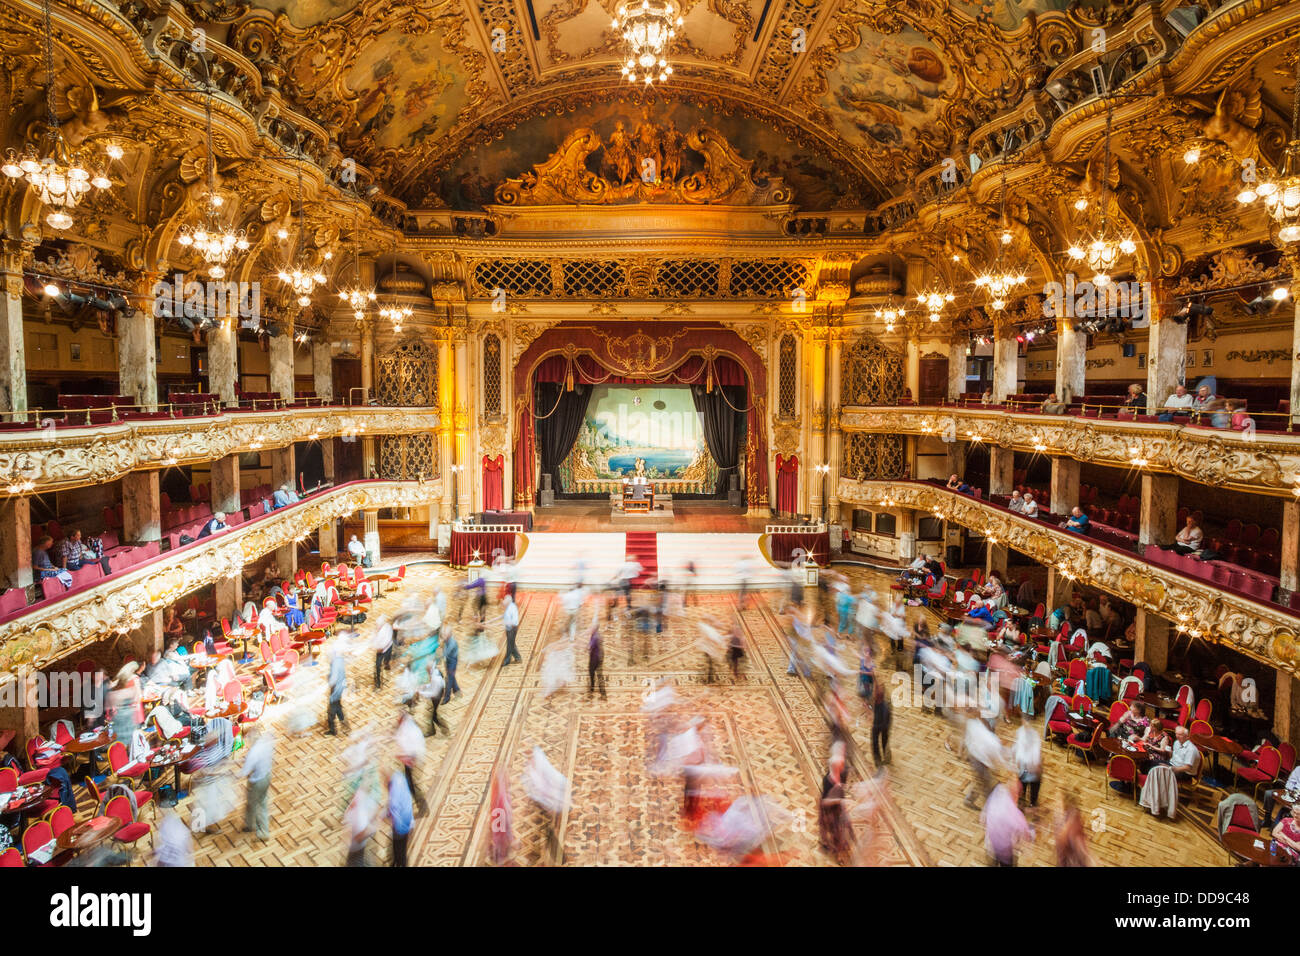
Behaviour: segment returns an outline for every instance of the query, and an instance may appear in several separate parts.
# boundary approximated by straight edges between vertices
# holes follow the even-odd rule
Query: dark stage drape
[[[740,438],[746,427],[745,413],[735,409],[747,409],[746,388],[742,386],[715,386],[711,393],[703,385],[691,385],[691,393],[696,411],[701,414],[704,436],[709,452],[719,468],[718,484],[714,494],[725,495],[732,475],[737,473]]]
[[[535,402],[537,440],[540,452],[542,474],[552,474],[552,489],[558,494],[563,491],[560,482],[559,466],[570,452],[583,426],[591,394],[590,387],[577,383],[572,391],[565,391],[564,383],[537,382]]]

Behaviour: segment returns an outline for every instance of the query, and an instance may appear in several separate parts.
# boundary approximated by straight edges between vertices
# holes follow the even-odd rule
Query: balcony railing
[[[841,478],[838,495],[843,504],[915,509],[960,525],[986,537],[988,541],[1022,553],[1068,578],[1107,592],[1159,616],[1171,620],[1182,634],[1225,642],[1245,654],[1288,672],[1295,672],[1300,659],[1296,641],[1300,630],[1300,615],[1294,610],[1219,588],[1209,581],[1147,562],[1141,556],[1100,541],[1010,512],[1006,508],[923,481],[858,481]]]
[[[27,665],[38,668],[110,633],[129,633],[142,625],[145,615],[164,608],[191,591],[240,574],[246,565],[281,547],[304,539],[341,517],[360,511],[424,506],[441,500],[441,482],[356,481],[335,487],[228,530],[166,552],[103,580],[100,584],[31,607],[0,623],[0,682],[9,678],[17,667]]]
[[[874,432],[936,437],[946,441],[983,442],[1017,450],[1119,467],[1180,475],[1199,483],[1279,496],[1300,495],[1300,433],[1222,430],[1192,423],[1158,422],[1151,415],[1138,418],[1104,418],[1024,412],[977,404],[973,406],[846,406],[840,414],[840,425],[845,432]]]

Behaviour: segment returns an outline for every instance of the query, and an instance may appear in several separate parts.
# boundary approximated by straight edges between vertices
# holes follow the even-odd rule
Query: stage
[[[700,533],[750,533],[761,534],[771,518],[748,516],[744,508],[734,508],[715,501],[687,501],[678,499],[673,502],[673,512],[670,516],[636,517],[634,528],[647,530]],[[628,530],[626,523],[615,524],[608,498],[599,499],[560,500],[552,507],[535,509],[533,532],[591,532]]]

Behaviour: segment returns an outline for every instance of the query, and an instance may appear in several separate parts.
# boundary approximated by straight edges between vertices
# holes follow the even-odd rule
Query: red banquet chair
[[[1126,785],[1132,793],[1136,802],[1138,795],[1138,774],[1136,762],[1132,757],[1122,754],[1111,755],[1107,763],[1105,778],[1103,780],[1103,797],[1107,799],[1112,788],[1112,783],[1118,783]]]
[[[133,845],[152,830],[149,825],[135,820],[132,811],[130,802],[125,795],[119,795],[110,799],[105,809],[105,815],[120,820],[123,825],[113,835],[113,839],[116,843]]]
[[[1277,749],[1267,745],[1260,749],[1258,759],[1254,767],[1243,767],[1238,765],[1234,769],[1234,774],[1238,783],[1243,780],[1254,784],[1253,793],[1257,796],[1260,787],[1273,782],[1277,778],[1281,765],[1281,758]]]

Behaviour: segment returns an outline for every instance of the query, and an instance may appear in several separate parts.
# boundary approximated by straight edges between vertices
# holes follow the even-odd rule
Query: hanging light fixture
[[[1006,171],[1004,158],[1001,179],[1000,220],[1002,228],[999,238],[998,250],[993,267],[975,278],[974,285],[988,293],[990,307],[997,311],[1005,310],[1008,295],[1028,281],[1027,276],[1005,264],[1003,258],[1003,249],[1011,244],[1013,236],[1009,228],[1006,213]]]
[[[20,155],[12,148],[8,149],[0,170],[11,179],[25,179],[43,204],[51,208],[44,221],[56,230],[66,230],[74,224],[71,212],[92,189],[106,190],[112,185],[102,165],[91,172],[70,156],[60,130],[54,106],[54,74],[52,48],[52,33],[49,0],[43,0],[46,81],[47,133],[51,147],[44,157],[39,157],[34,147],[29,144]],[[122,149],[111,143],[107,149],[110,159],[121,159]]]
[[[205,208],[199,223],[184,225],[176,239],[179,243],[196,251],[206,263],[208,275],[216,280],[226,276],[226,266],[235,250],[246,251],[251,247],[244,230],[237,231],[221,222],[219,211],[224,202],[216,188],[216,176],[212,129],[212,84],[206,58],[199,57],[204,69],[206,128],[206,165],[208,179]]]
[[[893,333],[896,322],[906,318],[905,302],[901,302],[896,305],[894,299],[892,275],[892,253],[888,265],[889,292],[883,308],[877,307],[874,311],[875,318],[884,323],[886,333]]]
[[[1248,185],[1237,197],[1244,206],[1261,199],[1272,222],[1275,244],[1283,246],[1300,241],[1300,58],[1297,58],[1291,133],[1290,139],[1286,146],[1281,168],[1276,175],[1266,175],[1252,187]]]
[[[675,35],[675,30],[683,25],[679,5],[673,0],[623,0],[616,9],[611,26],[620,32],[628,48],[628,58],[622,67],[622,75],[630,82],[642,81],[648,86],[657,80],[663,83],[674,72],[666,57],[667,48]]]
[[[953,302],[956,296],[950,289],[944,287],[940,279],[941,271],[937,266],[932,269],[934,285],[930,289],[920,292],[917,296],[917,301],[928,313],[930,322],[936,323],[941,319],[944,306]],[[935,225],[935,235],[942,235],[941,226],[944,207],[945,192],[940,186],[938,206]]]
[[[382,306],[379,310],[379,316],[386,321],[391,321],[393,325],[393,332],[400,334],[403,321],[410,318],[413,314],[413,310],[408,306],[401,303],[395,299],[392,303]],[[397,259],[394,253],[393,262],[393,279],[397,278]]]
[[[289,269],[280,271],[277,275],[281,282],[289,286],[300,306],[305,307],[311,304],[311,296],[317,286],[325,284],[326,278],[314,265],[302,248],[302,242],[305,231],[302,173],[301,164],[298,168],[298,226],[293,259]],[[281,230],[277,235],[284,234],[286,230]],[[301,150],[298,158],[302,161]]]
[[[352,285],[340,289],[338,293],[340,301],[346,304],[353,310],[354,318],[359,322],[364,319],[366,308],[377,300],[373,287],[366,287],[362,281],[359,259],[359,245],[358,241],[359,227],[359,218],[354,217],[354,228],[352,238],[354,280]]]
[[[1112,124],[1112,102],[1107,98],[1106,124],[1102,170],[1099,227],[1097,232],[1070,246],[1066,254],[1075,262],[1086,262],[1089,268],[1093,270],[1092,283],[1099,288],[1106,288],[1111,283],[1111,274],[1122,257],[1134,255],[1138,247],[1132,236],[1127,234],[1111,235],[1108,225],[1108,215],[1112,198],[1109,192],[1110,148]],[[1083,213],[1088,205],[1086,198],[1081,198],[1075,202],[1075,209]]]

